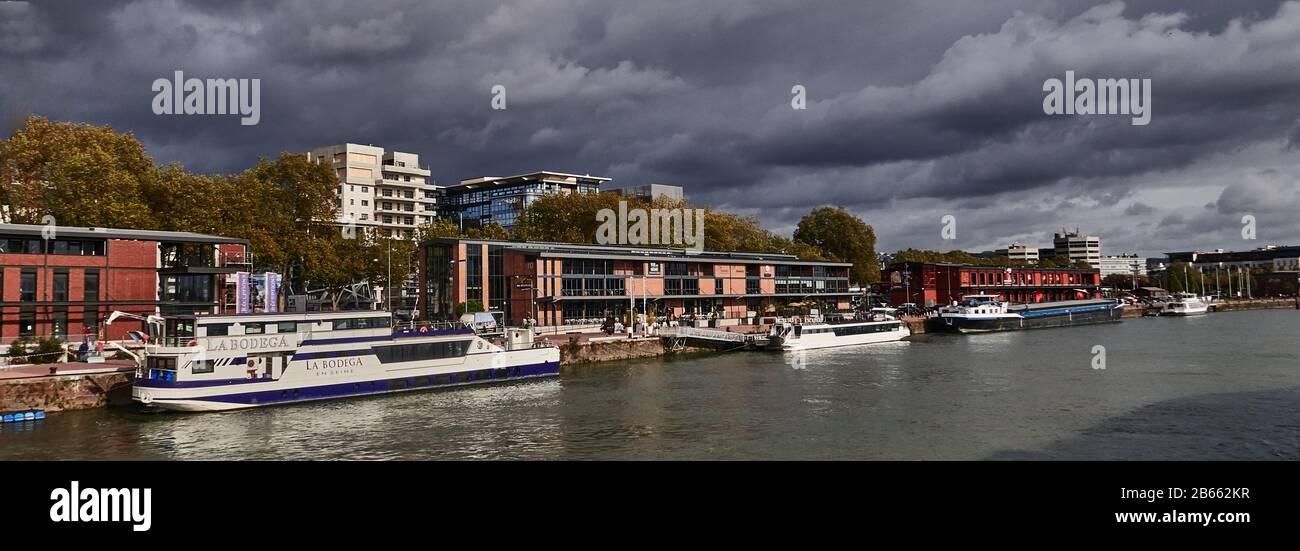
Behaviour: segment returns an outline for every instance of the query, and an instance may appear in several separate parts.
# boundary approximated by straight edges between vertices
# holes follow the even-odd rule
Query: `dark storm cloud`
[[[114,126],[135,133],[161,162],[177,161],[196,171],[238,171],[263,156],[349,141],[419,153],[440,182],[545,169],[613,176],[617,183],[680,182],[697,201],[758,215],[769,227],[785,231],[812,206],[845,205],[875,225],[884,249],[914,246],[987,250],[1014,240],[1040,245],[1063,225],[1102,235],[1107,252],[1231,245],[1244,210],[1259,211],[1262,238],[1300,241],[1279,205],[1293,201],[1300,113],[1300,3],[1155,0],[1099,4],[1077,0],[995,0],[977,3],[929,0],[838,1],[770,0],[599,2],[590,0],[348,2],[341,1],[225,2],[140,1],[0,3],[0,110],[7,129],[27,113]],[[262,121],[255,127],[240,126],[236,118],[152,115],[150,83],[179,69],[189,77],[262,78]],[[1063,77],[1066,69],[1091,78],[1151,78],[1154,89],[1151,124],[1134,127],[1122,116],[1048,117],[1042,112],[1043,80]],[[940,240],[938,219],[946,213],[959,218],[959,240]],[[498,83],[507,89],[508,110],[492,111],[489,90]],[[790,109],[792,85],[808,89],[808,109]],[[1274,200],[1247,204],[1245,196],[1266,196]]]

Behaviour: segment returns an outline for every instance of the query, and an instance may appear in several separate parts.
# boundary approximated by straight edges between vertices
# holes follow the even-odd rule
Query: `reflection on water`
[[[0,428],[0,459],[124,458],[195,459],[679,459],[980,459],[1057,458],[1112,459],[1299,458],[1300,312],[1276,310],[1217,314],[1189,319],[1133,319],[1120,324],[966,336],[926,335],[910,342],[809,351],[803,354],[751,353],[659,359],[577,367],[560,379],[207,414],[142,413],[130,408],[57,413],[40,422]],[[1091,369],[1092,346],[1106,346],[1107,370]]]

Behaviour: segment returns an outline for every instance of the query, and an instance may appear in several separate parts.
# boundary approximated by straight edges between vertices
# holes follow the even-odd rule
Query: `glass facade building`
[[[481,227],[495,222],[508,229],[513,227],[521,211],[537,199],[547,194],[566,193],[595,193],[608,178],[550,172],[539,172],[502,178],[496,177],[487,177],[465,180],[456,185],[444,188],[442,201],[439,206],[440,216],[469,227]]]

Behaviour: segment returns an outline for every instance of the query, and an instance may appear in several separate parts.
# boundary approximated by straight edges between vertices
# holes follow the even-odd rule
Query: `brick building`
[[[1098,269],[1027,267],[1006,267],[920,262],[904,262],[890,265],[884,275],[890,279],[891,287],[889,294],[891,304],[914,303],[924,307],[945,305],[971,294],[999,294],[1005,300],[1012,302],[1044,302],[1093,298],[1100,298],[1101,275]]]
[[[489,310],[503,312],[509,324],[520,324],[525,317],[532,317],[541,325],[556,325],[601,319],[609,315],[620,317],[634,304],[639,312],[647,307],[660,319],[697,316],[736,320],[763,313],[769,306],[784,307],[793,302],[815,301],[835,310],[849,308],[849,263],[809,261],[785,254],[691,251],[686,250],[444,238],[426,241],[420,245],[420,316],[424,319],[446,319],[454,317],[456,305],[477,299]]]
[[[246,240],[183,232],[71,227],[55,227],[50,240],[42,236],[43,225],[0,224],[0,345],[7,345],[18,337],[44,337],[77,338],[91,328],[104,329],[99,325],[114,309],[133,314],[215,312],[222,308],[226,274],[251,268]],[[124,339],[127,331],[142,329],[139,321],[125,320],[111,326],[101,337],[112,340]]]

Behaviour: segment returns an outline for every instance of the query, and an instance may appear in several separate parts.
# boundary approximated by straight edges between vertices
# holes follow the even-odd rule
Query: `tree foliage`
[[[514,238],[524,240],[588,244],[596,242],[597,229],[602,225],[596,214],[602,209],[610,209],[618,213],[620,201],[625,201],[629,212],[633,209],[691,209],[696,208],[686,201],[657,197],[650,202],[609,192],[590,194],[558,194],[546,195],[533,201],[520,215],[514,228]],[[761,227],[757,218],[704,208],[704,249],[727,252],[738,251],[794,254],[808,259],[826,259],[827,255],[815,246],[778,235]],[[650,247],[679,248],[684,244],[663,243],[643,245]]]
[[[42,117],[27,118],[26,125],[0,144],[0,182],[7,184],[0,188],[0,203],[8,206],[7,220],[16,223],[40,224],[47,215],[54,217],[55,224],[69,226],[155,228],[159,223],[144,203],[142,189],[154,184],[163,174],[146,153],[143,146],[130,133],[117,133],[112,128],[81,124],[54,122]]]
[[[876,236],[872,227],[853,214],[840,207],[823,207],[815,209],[801,219],[793,235],[795,241],[809,245],[823,251],[834,259],[853,263],[852,278],[855,283],[865,285],[878,281],[880,277],[879,261],[875,251]]]

